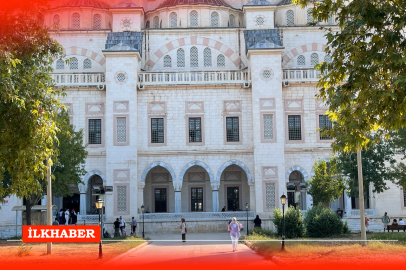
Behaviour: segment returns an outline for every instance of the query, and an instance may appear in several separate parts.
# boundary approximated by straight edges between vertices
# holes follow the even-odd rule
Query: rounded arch
[[[210,180],[210,182],[214,182],[215,181],[214,176],[210,168],[204,163],[200,161],[192,161],[183,167],[179,175],[179,181],[182,182],[183,182],[183,177],[187,170],[193,166],[199,166],[205,169],[209,176]]]
[[[243,169],[246,174],[248,182],[254,182],[254,180],[251,175],[249,169],[241,162],[236,160],[232,160],[223,164],[218,171],[216,179],[217,182],[220,182],[221,176],[223,172],[228,166],[232,165],[236,165]]]
[[[85,175],[83,179],[83,183],[80,183],[78,186],[79,189],[81,193],[86,193],[88,188],[88,182],[90,178],[94,175],[97,175],[101,177],[103,181],[103,184],[106,184],[106,178],[104,174],[101,171],[97,170],[92,170]]]
[[[172,179],[172,182],[176,182],[176,175],[173,169],[167,164],[163,162],[158,161],[153,163],[152,163],[145,168],[141,176],[141,182],[144,183],[147,175],[150,170],[155,167],[160,166],[168,170],[171,175]]]
[[[74,46],[72,47],[71,47],[64,49],[64,55],[69,56],[73,56],[75,55],[87,57],[90,59],[94,60],[95,62],[99,64],[104,68],[106,68],[106,60],[104,57],[97,53],[91,50]]]
[[[151,58],[147,61],[144,67],[145,70],[151,70],[158,61],[165,55],[172,50],[177,49],[186,45],[200,45],[212,48],[219,51],[231,60],[238,69],[241,63],[241,68],[244,68],[245,66],[238,54],[226,45],[223,43],[216,40],[204,37],[192,36],[190,37],[186,37],[174,40],[164,45],[159,49],[155,51]]]
[[[285,181],[288,182],[289,182],[289,178],[290,174],[294,171],[298,171],[302,173],[304,180],[304,181],[308,181],[309,179],[308,174],[305,169],[299,166],[293,166],[286,172],[285,177]]]
[[[326,46],[325,44],[317,43],[308,43],[310,44],[302,45],[292,49],[284,54],[283,54],[282,58],[282,62],[285,64],[289,62],[294,58],[299,55],[308,52],[320,52],[325,53]]]

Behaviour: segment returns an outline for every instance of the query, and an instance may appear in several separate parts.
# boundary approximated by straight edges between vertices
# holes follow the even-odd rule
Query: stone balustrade
[[[237,218],[237,220],[243,221],[247,219],[247,211],[237,211],[233,212],[195,212],[173,213],[144,213],[144,219],[146,222],[155,221],[180,221],[182,217],[189,221],[197,221],[220,220],[226,220],[228,221],[235,217]],[[255,218],[255,211],[248,211],[248,217],[250,220]],[[138,213],[138,221],[143,221],[143,215]]]
[[[104,89],[106,83],[105,80],[105,73],[78,73],[80,74],[72,73],[64,73],[66,74],[58,73],[54,73],[50,75],[52,76],[52,78],[57,86],[96,86],[100,88],[100,89]]]
[[[318,78],[321,73],[319,70],[311,69],[284,69],[283,72],[283,77],[282,81],[285,82],[317,82]]]

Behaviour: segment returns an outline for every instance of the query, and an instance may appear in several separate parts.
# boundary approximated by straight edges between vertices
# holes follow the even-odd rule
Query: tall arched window
[[[190,14],[190,26],[193,27],[197,27],[198,25],[198,15],[197,11],[192,11]]]
[[[78,69],[78,59],[74,57],[74,59],[73,57],[70,61],[70,68],[71,70],[76,69]]]
[[[225,56],[221,54],[219,56],[218,54],[217,61],[217,67],[225,67]]]
[[[313,22],[313,17],[312,13],[313,9],[308,9],[307,12],[307,22],[309,23]]]
[[[170,27],[172,28],[176,28],[177,26],[177,13],[173,12],[170,15]]]
[[[196,47],[192,47],[190,50],[190,67],[198,67],[198,49]]]
[[[332,62],[331,56],[329,55],[325,55],[324,59],[324,63],[325,62],[328,64]]]
[[[159,18],[157,15],[155,18],[154,16],[153,24],[153,28],[159,28]]]
[[[172,61],[170,56],[168,55],[167,54],[164,58],[164,67],[172,67]]]
[[[177,52],[177,67],[185,67],[185,53],[183,49],[178,49]]]
[[[91,69],[92,67],[92,63],[90,59],[85,59],[83,63],[83,68],[86,69]]]
[[[78,13],[74,13],[72,16],[72,28],[75,29],[80,29],[80,15]]]
[[[149,29],[150,27],[150,21],[147,21],[146,24],[146,29]]]
[[[231,27],[235,27],[235,16],[232,14],[230,14],[229,19],[229,26]]]
[[[204,66],[207,67],[211,67],[212,65],[212,61],[211,52],[210,48],[205,48],[204,51]]]
[[[319,62],[319,57],[317,53],[313,53],[312,55],[311,53],[311,65],[314,66],[318,64]]]
[[[303,55],[299,55],[297,59],[297,65],[302,66],[304,66],[306,64],[305,61],[306,63],[305,58]]]
[[[59,15],[55,15],[53,18],[53,26],[55,29],[59,29],[60,27],[60,17]]]
[[[211,27],[218,27],[219,25],[219,14],[216,12],[212,12],[211,15]]]
[[[58,61],[57,59],[56,65],[56,69],[62,69],[60,70],[64,69],[64,60],[60,59]]]
[[[100,30],[102,27],[102,19],[100,14],[95,14],[93,17],[93,29],[96,30]]]
[[[293,26],[294,24],[294,12],[291,10],[287,11],[286,14],[287,26]]]

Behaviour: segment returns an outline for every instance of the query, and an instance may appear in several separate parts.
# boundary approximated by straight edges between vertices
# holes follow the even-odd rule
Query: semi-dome
[[[224,1],[222,0],[167,0],[163,2],[163,3],[159,5],[157,9],[182,5],[206,5],[217,6],[232,7]]]
[[[90,7],[102,9],[108,9],[110,6],[100,1],[94,0],[71,0],[60,6],[61,7]]]

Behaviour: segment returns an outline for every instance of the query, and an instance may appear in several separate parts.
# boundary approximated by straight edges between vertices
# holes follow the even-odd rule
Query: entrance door
[[[203,211],[203,188],[191,188],[191,211]]]
[[[72,196],[66,197],[63,198],[63,207],[64,209],[68,208],[71,212],[72,209],[75,209],[76,212],[79,212],[80,206],[80,194],[74,193]]]
[[[166,188],[159,188],[155,189],[155,212],[167,212],[167,197]]]
[[[288,207],[292,206],[291,205],[295,207],[296,207],[295,198],[295,192],[287,192],[288,202]]]
[[[227,187],[227,209],[230,211],[236,211],[240,209],[239,202],[239,187]]]

